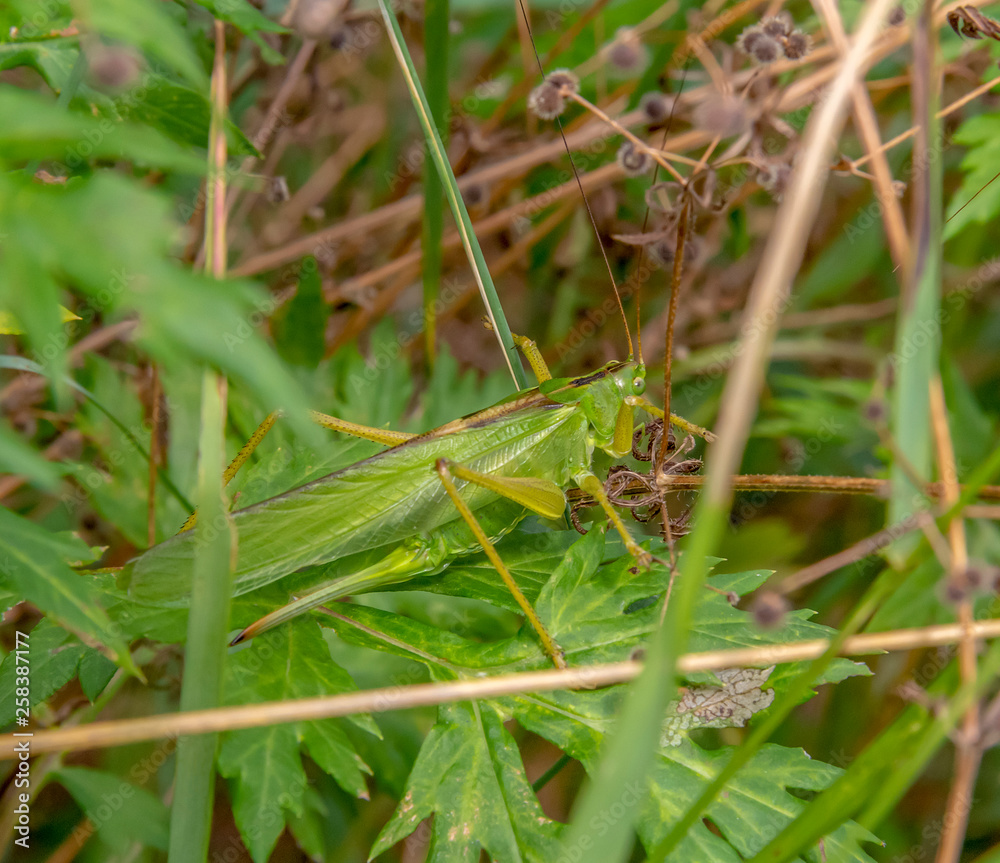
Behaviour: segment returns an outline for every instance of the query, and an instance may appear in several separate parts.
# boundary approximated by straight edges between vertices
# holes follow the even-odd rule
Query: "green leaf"
[[[138,674],[126,645],[120,637],[112,635],[111,622],[99,604],[97,595],[84,578],[69,567],[65,560],[89,558],[89,549],[78,541],[64,539],[4,509],[0,510],[0,578],[60,624],[88,639],[104,644],[112,651],[119,666],[132,673]]]
[[[141,324],[136,338],[157,360],[174,369],[189,369],[202,362],[244,382],[268,408],[284,408],[296,430],[307,443],[321,441],[320,431],[307,420],[308,404],[299,386],[255,330],[254,317],[270,300],[260,289],[245,280],[220,281],[181,267],[173,258],[173,242],[179,229],[168,215],[166,196],[126,178],[103,172],[61,187],[39,186],[22,177],[0,174],[0,232],[6,232],[8,244],[33,261],[35,271],[55,277],[60,284],[68,282],[86,298],[89,311],[118,316],[138,313]],[[11,305],[10,298],[17,295],[18,271],[8,272],[10,255],[0,256],[0,307]],[[33,340],[44,341],[46,333],[28,331]]]
[[[526,777],[516,744],[503,724],[506,718],[494,703],[478,702],[443,705],[437,722],[428,735],[408,781],[406,793],[394,815],[379,835],[370,853],[370,860],[413,832],[424,818],[434,815],[432,848],[428,859],[440,863],[478,863],[481,848],[497,861],[551,861],[558,858],[558,825],[545,817]]]
[[[59,473],[55,465],[40,455],[7,426],[3,421],[0,425],[0,471],[23,475],[31,482],[49,491],[54,490],[58,484]]]
[[[25,66],[35,69],[39,73],[54,92],[59,93],[64,86],[76,61],[79,51],[78,42],[74,40],[39,40],[41,41],[8,42],[0,44],[0,71]]]
[[[127,159],[140,165],[167,168],[196,175],[205,173],[204,159],[182,149],[154,129],[105,117],[97,118],[65,110],[49,98],[7,85],[0,85],[0,110],[6,118],[0,129],[0,158],[15,160],[50,158],[60,160],[69,168],[75,170],[88,163],[91,158]]]
[[[443,817],[454,835],[470,835],[463,848],[437,849],[429,860],[473,859],[482,846],[501,861],[531,858],[538,848],[526,839],[500,846],[501,836],[470,834],[457,810],[471,793],[481,813],[494,810],[491,823],[507,825],[503,811],[481,799],[489,785],[481,776],[475,790],[455,787],[447,777],[454,762],[478,772],[483,753],[475,749],[490,730],[487,717],[507,718],[510,713],[527,728],[548,739],[592,770],[619,708],[626,687],[616,686],[593,692],[556,691],[493,702],[477,702],[478,714],[468,705],[442,708],[436,729],[424,744],[398,811],[371,852],[380,853],[412,831],[423,818],[435,813],[435,830]],[[543,551],[524,548],[526,534],[518,529],[497,546],[524,590],[535,590],[534,606],[574,667],[629,658],[659,623],[659,604],[648,599],[663,595],[668,575],[661,566],[635,573],[633,561],[597,529],[565,546],[568,531]],[[527,626],[513,638],[483,646],[445,630],[375,608],[341,605],[330,622],[343,640],[389,651],[424,663],[437,678],[544,666],[548,663]],[[793,818],[803,805],[788,788],[823,789],[839,775],[838,769],[810,761],[800,751],[768,746],[731,784],[728,796],[711,812],[732,832],[750,816],[778,829]],[[792,612],[782,630],[762,632],[753,626],[750,614],[733,607],[724,594],[751,592],[769,575],[764,571],[714,575],[710,584],[719,591],[705,591],[697,603],[692,630],[693,651],[753,646],[829,636],[833,631],[808,620],[811,611]],[[671,746],[665,731],[651,788],[633,789],[629,812],[640,804],[639,835],[650,848],[665,835],[666,809],[678,816],[696,799],[732,750],[700,748],[684,731],[680,746]],[[753,830],[744,838],[720,838],[703,826],[693,832],[671,860],[736,861],[755,842]],[[843,860],[869,861],[857,844],[872,838],[850,824],[829,839],[830,847],[845,848]],[[834,681],[869,672],[862,664],[839,659],[818,682]],[[484,599],[489,596],[486,572],[481,582],[451,582]],[[538,593],[537,568],[558,557],[549,580]],[[798,669],[795,664],[772,674],[767,686],[779,686]],[[502,778],[505,761],[493,750],[494,773]],[[512,741],[504,757],[516,762],[517,753]],[[715,675],[699,674],[690,679],[712,683]]]
[[[170,138],[180,143],[207,149],[211,108],[208,98],[201,92],[173,82],[161,76],[146,74],[143,84],[146,93],[142,99],[136,99],[122,103],[122,113],[125,118],[154,127]],[[229,146],[236,154],[262,156],[239,128],[227,119],[226,130]]]
[[[953,194],[947,210],[948,215],[944,229],[944,239],[948,240],[958,236],[970,225],[993,223],[1000,214],[1000,182],[995,182],[1000,156],[1000,112],[978,114],[967,119],[961,124],[952,137],[953,142],[964,145],[969,148],[961,163],[964,174],[961,185]]]
[[[83,767],[61,767],[53,771],[53,777],[66,788],[94,826],[100,838],[119,853],[125,851],[134,843],[162,850],[167,848],[167,808],[160,799],[144,789],[139,788],[111,773]]]
[[[286,28],[268,18],[246,0],[195,0],[196,3],[211,12],[213,16],[233,25],[252,40],[260,49],[262,55],[266,62],[279,65],[285,63],[285,58],[271,47],[261,36],[261,32],[282,33],[290,32]]]
[[[31,709],[45,701],[75,676],[81,660],[89,650],[72,634],[50,620],[43,619],[28,634],[28,658],[27,673],[30,683],[28,695]],[[16,654],[12,651],[4,657],[0,670],[0,727],[6,727],[15,721],[16,676],[24,674],[25,666],[16,666]]]
[[[363,774],[370,771],[352,747],[340,721],[329,720],[275,725],[259,729],[231,732],[223,737],[218,758],[219,771],[231,781],[234,815],[245,844],[256,862],[266,861],[288,818],[303,816],[303,794],[308,785],[300,754],[300,747],[349,794],[367,799],[367,790]],[[226,667],[226,704],[249,704],[333,694],[357,689],[348,674],[335,664],[318,627],[312,621],[296,620],[253,640],[247,647],[231,653]],[[377,734],[377,729],[369,717],[356,717],[351,720],[360,727]]]
[[[117,666],[99,652],[90,648],[81,658],[79,666],[79,678],[81,687],[86,697],[93,703],[105,688],[117,671]]]
[[[325,352],[325,334],[329,309],[322,296],[322,281],[315,258],[308,256],[302,261],[298,286],[294,297],[273,316],[271,324],[277,348],[285,360],[291,363],[311,368],[317,367],[322,360]]]

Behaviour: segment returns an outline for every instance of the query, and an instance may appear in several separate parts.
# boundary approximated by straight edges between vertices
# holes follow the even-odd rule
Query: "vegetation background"
[[[514,389],[480,301],[378,7],[363,3],[206,0],[184,2],[12,0],[0,10],[0,308],[4,310],[0,442],[0,579],[6,603],[0,717],[13,730],[20,683],[14,633],[31,631],[30,715],[36,730],[173,712],[181,704],[187,615],[135,606],[108,576],[70,566],[116,565],[175,532],[199,497],[198,448],[212,437],[203,394],[225,378],[225,452],[232,454],[276,405],[288,413],[230,489],[242,507],[375,452],[368,443],[318,436],[303,418],[308,407],[370,425],[422,431],[496,402]],[[744,728],[703,728],[656,755],[654,783],[626,798],[583,777],[601,774],[600,746],[620,707],[623,688],[398,710],[204,737],[201,778],[179,766],[174,739],[39,753],[31,763],[31,851],[15,846],[17,761],[3,762],[0,839],[10,860],[159,860],[217,860],[480,860],[650,860],[1000,860],[995,650],[927,645],[918,634],[906,650],[811,670],[801,661],[773,673],[775,727],[766,745]],[[1000,212],[997,35],[987,4],[904,4],[882,15],[864,88],[857,91],[796,272],[739,472],[789,477],[738,483],[725,529],[712,549],[718,589],[748,595],[734,611],[719,594],[697,595],[690,650],[997,617],[997,431],[1000,395],[997,217]],[[653,399],[659,404],[681,197],[641,154],[651,147],[683,177],[698,175],[673,329],[672,411],[717,432],[727,377],[745,362],[743,314],[754,279],[767,281],[767,246],[781,244],[779,215],[806,147],[802,135],[844,65],[842,33],[855,31],[867,3],[531,0],[519,3],[426,0],[394,6],[512,329],[536,339],[556,374],[582,374],[629,353],[600,246],[624,292],[628,321],[639,316]],[[545,666],[485,564],[476,557],[433,579],[357,600],[334,622],[300,621],[270,641],[226,659],[222,704],[239,705]],[[656,626],[655,608],[621,611],[664,590],[664,569],[632,575],[614,542],[530,521],[499,546],[531,599],[554,614],[572,608],[564,642],[580,645],[579,663],[628,659]],[[946,515],[932,494],[915,507],[935,515],[863,549],[854,545],[908,516],[904,485],[956,479],[974,490]],[[589,106],[571,98],[560,120],[580,184],[557,126],[525,106],[541,80],[535,48],[546,71],[572,69]],[[789,16],[774,58],[745,35],[782,10]],[[696,803],[729,757],[748,759],[742,778]],[[225,199],[211,197],[211,143],[226,139]],[[894,492],[858,493],[846,478],[891,478]],[[622,168],[624,130],[639,140],[638,173]],[[826,493],[787,490],[800,476],[830,477]],[[669,496],[675,519],[698,500],[689,490]],[[233,617],[272,608],[278,594],[239,606]],[[637,738],[625,765],[653,764]],[[688,674],[688,686],[720,680]]]

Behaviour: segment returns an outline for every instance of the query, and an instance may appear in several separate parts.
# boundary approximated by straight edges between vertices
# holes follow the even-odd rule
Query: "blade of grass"
[[[518,355],[491,276],[442,143],[431,117],[430,109],[394,13],[384,0],[379,0],[388,35],[398,60],[412,98],[432,159],[440,177],[468,258],[472,267],[492,325],[504,354],[505,361],[518,389],[527,388],[527,379]]]
[[[442,183],[434,162],[430,161],[424,165],[424,206],[422,240],[422,269],[426,365],[429,372],[433,371],[436,349],[436,304],[439,293],[442,269],[443,207]],[[427,96],[431,117],[444,146],[447,146],[447,118],[449,106],[448,78],[449,30],[450,6],[449,0],[428,0],[425,10],[424,51],[426,60]]]
[[[180,711],[207,709],[220,706],[231,588],[231,535],[222,493],[223,457],[223,387],[216,373],[206,370],[203,374],[198,495],[199,518],[196,527],[196,551],[184,673],[180,703]],[[217,734],[179,738],[176,776],[170,830],[168,863],[189,863],[206,859],[213,807]]]
[[[199,447],[198,494],[199,519],[195,528],[195,553],[185,666],[180,702],[181,711],[217,707],[221,703],[232,585],[231,578],[235,538],[228,519],[223,490],[226,381],[215,372],[205,368],[202,383],[201,428]],[[179,738],[177,766],[169,839],[168,863],[190,863],[206,859],[211,831],[218,734]],[[209,139],[209,169],[205,240],[207,266],[216,278],[223,278],[226,266],[226,242],[225,187],[226,149],[225,121],[227,96],[224,23],[218,19],[214,22],[215,56],[212,80],[212,110]]]
[[[938,76],[929,24],[923,17],[915,30],[914,49],[913,109],[915,117],[921,118],[914,151],[916,212],[914,232],[912,278],[902,292],[893,358],[895,378],[891,410],[892,434],[900,453],[922,478],[930,478],[932,450],[929,397],[931,379],[939,367],[940,327],[936,315],[939,309],[942,257],[941,220],[943,179],[941,129],[938,115]],[[893,462],[890,473],[892,491],[887,516],[887,524],[895,523],[928,505],[898,459]],[[915,535],[900,538],[886,553],[893,565],[899,566],[919,540]]]

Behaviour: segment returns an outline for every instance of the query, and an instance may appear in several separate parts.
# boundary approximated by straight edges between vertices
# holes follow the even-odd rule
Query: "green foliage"
[[[976,680],[965,682],[952,653],[916,656],[906,668],[940,708],[900,707],[862,663],[837,658],[799,689],[806,663],[778,664],[737,704],[724,671],[687,674],[654,711],[653,686],[544,691],[398,711],[409,684],[467,681],[552,667],[489,559],[473,549],[433,573],[308,614],[224,653],[224,639],[313,585],[309,569],[230,601],[217,579],[229,552],[216,466],[204,470],[206,451],[233,453],[271,409],[285,415],[227,491],[236,510],[267,500],[374,454],[378,445],[341,435],[322,437],[303,419],[310,407],[362,424],[421,433],[508,398],[511,378],[464,296],[472,283],[448,247],[454,227],[431,206],[423,242],[439,332],[435,356],[421,357],[423,312],[414,301],[416,239],[420,167],[440,172],[461,228],[475,228],[478,277],[517,248],[498,285],[514,329],[535,337],[560,374],[584,374],[625,350],[599,250],[604,247],[634,319],[637,248],[608,238],[668,226],[670,210],[645,207],[653,178],[610,175],[618,131],[578,141],[587,109],[571,103],[564,119],[585,182],[603,172],[590,196],[600,238],[582,209],[550,228],[567,199],[551,194],[570,179],[555,126],[523,115],[524,97],[506,98],[534,70],[510,3],[435,3],[427,23],[403,9],[395,32],[413,96],[408,96],[382,31],[358,13],[331,22],[303,71],[274,68],[301,50],[302,35],[279,24],[284,6],[247,0],[10,2],[0,11],[0,308],[6,323],[1,436],[0,595],[10,612],[4,647],[26,631],[30,689],[13,649],[0,662],[0,722],[10,728],[25,711],[46,726],[172,712],[201,706],[255,707],[385,686],[389,694],[374,715],[270,724],[145,750],[121,747],[87,756],[87,765],[39,757],[35,800],[40,846],[51,854],[84,815],[82,859],[204,859],[211,824],[233,823],[254,862],[298,851],[316,859],[398,859],[426,843],[428,862],[590,860],[596,847],[655,861],[680,819],[694,817],[666,860],[866,860],[877,833],[920,847],[919,825],[890,811],[913,783],[934,786],[927,799],[946,799],[938,767],[919,778],[973,698],[986,696],[1000,666],[996,647],[979,658]],[[966,148],[960,165],[943,149],[928,190],[954,189],[944,233],[951,256],[979,266],[974,275],[940,267],[940,241],[920,235],[920,305],[886,318],[883,300],[900,294],[879,208],[864,174],[835,176],[794,287],[788,322],[766,382],[744,471],[895,476],[893,508],[904,506],[899,451],[929,479],[937,478],[925,393],[940,369],[960,482],[995,482],[1000,376],[993,351],[1000,321],[985,289],[997,277],[989,231],[1000,211],[1000,115],[964,107],[953,142]],[[745,68],[734,39],[749,19],[701,21],[701,4],[686,1],[666,19],[658,0],[606,4],[545,68],[585,68],[580,91],[656,145],[675,133],[634,113],[644,92],[684,90],[673,110],[691,138],[711,79],[670,33],[697,26],[755,112],[750,150],[727,138],[707,160],[730,153],[695,220],[696,251],[684,270],[673,407],[704,426],[716,423],[725,369],[741,359],[734,339],[746,285],[767,239],[774,201],[752,183],[756,157],[791,158],[820,89],[792,114],[771,116],[787,84],[808,78],[812,62],[776,74]],[[837,635],[813,620],[850,620],[867,572],[854,566],[827,579],[768,630],[747,609],[757,588],[885,526],[884,502],[768,495],[766,517],[754,499],[737,497],[730,534],[707,546],[679,538],[680,562],[705,560],[709,589],[693,591],[688,651],[761,648]],[[528,517],[497,542],[499,554],[574,668],[631,660],[654,645],[668,591],[673,614],[689,587],[670,579],[668,546],[630,521],[658,561],[641,570],[597,517],[583,539],[567,523]],[[139,605],[97,561],[114,566],[177,531],[193,501],[219,516],[201,524],[200,583],[207,591],[194,610]],[[213,17],[226,22],[231,268],[256,275],[213,280],[197,264],[205,209]],[[865,620],[869,633],[955,620],[940,548],[914,535],[888,555],[900,585]],[[548,0],[531,4],[534,41],[542,58],[589,7]],[[965,520],[968,557],[985,572],[1000,559],[1000,532],[992,520]],[[666,271],[643,276],[643,322],[664,316]],[[628,769],[642,778],[602,803],[575,794],[571,770],[601,792]],[[876,99],[884,141],[911,122],[909,103]],[[781,712],[771,699],[808,703],[766,743],[747,737]],[[414,106],[429,126],[427,103],[451,145],[415,143]],[[293,200],[276,203],[256,194],[260,176],[287,175]],[[625,74],[608,49],[637,35],[641,67]],[[539,794],[529,779],[562,755],[572,764]],[[692,713],[683,699],[709,691],[731,711]],[[908,76],[896,55],[880,61],[887,94]],[[203,390],[221,407],[215,375],[227,381],[226,414],[209,421]],[[997,617],[995,593],[971,595],[974,617]],[[948,61],[960,69],[973,48],[948,37]],[[741,754],[746,762],[713,798],[711,783]],[[891,168],[916,188],[922,177],[894,151]],[[328,566],[328,574],[375,562],[367,551]],[[818,33],[820,22],[792,3],[796,23]],[[663,336],[646,328],[648,355],[662,354]],[[655,750],[641,751],[639,726],[659,736]],[[884,400],[896,406],[891,417],[861,416]],[[274,136],[260,136],[262,120],[276,106]],[[46,807],[67,792],[70,817]],[[669,496],[675,518],[694,495]],[[424,25],[425,55],[408,60]],[[841,152],[855,160],[859,143],[846,136]],[[621,730],[626,705],[640,719]]]

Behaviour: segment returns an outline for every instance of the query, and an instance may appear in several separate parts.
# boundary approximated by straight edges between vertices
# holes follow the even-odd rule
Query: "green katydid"
[[[243,640],[329,601],[439,571],[459,556],[483,549],[502,577],[557,667],[565,665],[564,657],[493,548],[493,542],[511,530],[530,511],[551,519],[563,516],[567,502],[562,489],[573,482],[602,507],[638,564],[648,564],[651,556],[634,541],[591,468],[595,447],[619,458],[631,450],[635,409],[640,407],[662,418],[663,413],[645,399],[645,365],[632,357],[630,336],[628,361],[609,364],[586,377],[553,379],[533,342],[516,338],[534,370],[540,386],[516,394],[498,405],[417,436],[362,427],[330,417],[316,416],[326,426],[391,446],[386,451],[296,489],[233,513],[238,546],[232,587],[236,596],[272,583],[300,569],[334,561],[349,567],[356,555],[367,563],[313,590],[248,627],[235,640]],[[137,601],[182,606],[189,598],[196,538],[185,530],[127,564],[122,580]],[[407,80],[434,162],[445,181],[444,187],[471,260],[481,258],[470,223],[395,18],[383,2],[387,28]],[[671,414],[674,423],[709,438],[709,434]],[[227,471],[227,480],[245,458],[246,447]],[[270,416],[254,436],[259,439],[273,420]]]
[[[638,406],[655,414],[662,413],[644,399],[645,367],[638,361],[611,363],[591,375],[572,379],[552,379],[530,341],[522,340],[541,383],[495,406],[416,436],[362,427],[317,414],[319,421],[331,428],[393,446],[377,455],[289,492],[238,511],[231,515],[239,543],[232,590],[239,596],[303,568],[375,550],[382,555],[376,563],[322,585],[250,626],[236,640],[243,640],[324,603],[441,570],[458,556],[484,549],[511,590],[555,664],[564,664],[561,653],[491,546],[531,511],[550,519],[563,516],[566,503],[563,488],[572,482],[600,503],[638,563],[648,563],[649,555],[633,540],[590,467],[595,446],[618,458],[631,449],[634,411]],[[126,564],[122,580],[135,600],[158,605],[183,605],[189,599],[195,532],[183,531]]]

